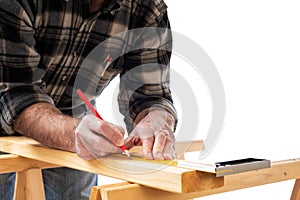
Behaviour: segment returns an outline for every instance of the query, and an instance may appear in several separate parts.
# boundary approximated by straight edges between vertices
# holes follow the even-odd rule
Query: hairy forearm
[[[30,106],[18,115],[14,123],[14,129],[21,134],[28,137],[35,139],[43,144],[51,147],[69,151],[75,152],[75,129],[79,121],[71,117],[62,114],[57,108],[52,105],[48,103],[37,103]]]

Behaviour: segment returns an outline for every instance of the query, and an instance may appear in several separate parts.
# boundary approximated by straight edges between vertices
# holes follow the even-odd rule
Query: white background
[[[169,16],[173,30],[183,34],[196,42],[206,51],[217,67],[225,88],[226,100],[226,118],[221,138],[213,152],[208,156],[209,160],[221,161],[229,159],[252,157],[264,158],[275,160],[300,157],[300,147],[299,143],[300,127],[299,119],[300,113],[300,61],[299,57],[300,53],[300,2],[289,0],[253,0],[249,1],[239,0],[211,0],[207,1],[199,0],[189,0],[183,1],[165,0],[169,7]],[[289,199],[294,181],[290,181],[201,198],[206,200],[233,199],[276,199],[285,200]]]
[[[300,2],[295,0],[253,0],[249,1],[241,0],[188,0],[184,1],[174,0],[165,0],[168,6],[169,16],[173,30],[182,34],[198,43],[212,59],[218,70],[224,85],[226,97],[226,118],[221,138],[213,151],[206,159],[212,161],[222,161],[248,157],[265,158],[272,160],[279,160],[300,157],[300,147],[299,143],[300,127],[299,119],[300,115],[300,61],[299,57],[300,53]],[[289,199],[294,181],[283,182],[200,198],[204,200],[276,199],[285,200]],[[202,79],[198,79],[201,83],[198,89],[203,98],[201,102],[201,126],[198,134],[200,139],[208,129],[211,115],[209,97]],[[176,68],[184,65],[180,59],[173,56],[172,65]],[[102,99],[103,103],[112,99]],[[109,109],[106,105],[101,109]],[[101,94],[101,98],[106,96]]]

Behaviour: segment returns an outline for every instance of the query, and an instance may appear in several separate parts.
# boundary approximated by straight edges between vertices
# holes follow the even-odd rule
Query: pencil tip
[[[126,150],[124,151],[127,156],[131,159],[132,159],[132,158],[128,150]]]

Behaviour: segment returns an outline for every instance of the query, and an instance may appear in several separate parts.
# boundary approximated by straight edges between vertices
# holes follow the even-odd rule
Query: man
[[[141,85],[129,95],[130,84],[121,81],[119,100],[120,111],[124,116],[129,136],[124,142],[124,131],[122,127],[105,121],[101,121],[91,114],[83,103],[74,102],[74,90],[78,89],[75,83],[79,76],[80,66],[94,48],[108,38],[125,31],[145,27],[170,28],[165,3],[161,0],[93,0],[89,1],[83,0],[0,0],[0,119],[1,124],[0,135],[22,135],[35,139],[48,146],[72,152],[76,152],[78,156],[88,160],[114,153],[122,152],[117,146],[125,144],[129,149],[135,145],[142,145],[144,157],[148,159],[171,159],[175,157],[174,148],[174,137],[173,133],[176,122],[176,114],[172,101],[169,85],[169,68],[170,52],[163,49],[142,49],[127,53],[114,60],[100,75],[95,87],[95,92],[87,94],[94,103],[92,96],[100,94],[107,84],[118,74],[122,77],[126,77],[126,73],[142,65],[162,66],[153,67],[149,70],[137,70],[135,76],[129,76],[125,79],[131,81],[138,80]],[[65,168],[43,170],[43,177],[47,199],[88,199],[89,189],[97,183],[96,175]],[[12,199],[14,174],[5,174],[0,177],[0,195],[2,199]],[[170,34],[161,37],[156,40],[165,40],[170,39]],[[88,87],[80,86],[84,92],[88,91]]]

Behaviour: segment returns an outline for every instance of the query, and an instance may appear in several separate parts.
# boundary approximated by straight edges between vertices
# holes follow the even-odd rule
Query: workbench
[[[90,200],[123,200],[132,200],[139,199],[148,200],[152,199],[169,200],[176,200],[191,199],[214,194],[283,181],[294,179],[296,180],[294,188],[291,196],[291,200],[300,200],[300,160],[295,159],[273,162],[269,168],[218,177],[211,173],[203,172],[171,165],[160,166],[159,164],[115,157],[107,157],[90,161],[86,161],[80,158],[74,153],[68,152],[47,147],[34,140],[24,137],[0,137],[0,151],[8,153],[0,156],[0,173],[17,172],[14,200],[41,200],[45,199],[43,183],[41,173],[41,169],[60,167],[67,167],[124,180],[124,182],[94,187],[91,191]],[[202,149],[201,142],[197,141],[193,143],[177,143],[177,155],[185,151],[190,150],[192,151]],[[131,173],[130,169],[132,172],[150,170],[149,173]],[[120,166],[121,163],[122,168],[118,169],[111,166]]]

